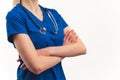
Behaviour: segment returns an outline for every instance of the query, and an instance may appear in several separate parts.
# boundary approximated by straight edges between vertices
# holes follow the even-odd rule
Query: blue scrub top
[[[59,29],[57,34],[53,34],[53,31],[55,31],[55,29],[54,25],[48,16],[46,11],[45,8],[44,8],[40,6],[41,11],[42,9],[44,19],[43,20],[43,21],[40,20],[36,17],[27,9],[20,4],[18,4],[7,14],[6,18],[7,22],[6,20],[7,31],[8,41],[14,44],[13,41],[12,36],[16,34],[25,34],[29,35],[30,38],[33,43],[35,48],[38,49],[44,48],[50,46],[59,46],[63,45],[64,35],[64,29],[67,25],[68,26],[64,20],[61,16],[57,11],[53,9],[49,9],[54,16],[58,25]],[[20,65],[23,63],[21,62],[18,68],[17,73],[17,80],[66,80],[61,64],[61,62],[56,65],[53,67],[45,71],[38,75],[35,74],[28,70],[29,69],[23,70],[24,69],[20,68]],[[46,34],[41,34],[39,31],[39,29],[34,23],[28,16],[25,12],[24,9],[26,10],[28,14],[32,17],[33,20],[41,26],[43,26],[45,27],[47,31]]]

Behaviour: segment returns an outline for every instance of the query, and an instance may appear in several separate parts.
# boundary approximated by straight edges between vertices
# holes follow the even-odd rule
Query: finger
[[[74,30],[69,31],[67,34],[66,34],[64,42],[66,43],[64,44],[68,44],[72,43],[72,37],[74,34]]]
[[[20,68],[22,68],[26,65],[24,64],[25,63],[21,64]]]
[[[26,68],[27,70],[27,68],[25,64],[22,68],[25,70]]]
[[[66,43],[67,44],[69,40],[68,39],[69,32],[65,35],[64,39],[64,43]]]
[[[76,36],[75,39],[75,41],[78,41],[78,38],[80,37]]]
[[[72,43],[75,43],[78,39],[79,38],[76,34],[76,32],[73,37]]]
[[[78,38],[78,36],[75,36],[75,37],[72,42],[73,43],[77,42]]]
[[[66,40],[64,40],[64,45],[66,45],[68,41]]]
[[[64,42],[64,45],[68,45],[70,42],[70,41],[66,39]]]
[[[77,36],[75,32],[73,32],[72,39],[71,37],[72,41],[76,41],[76,38]]]
[[[71,35],[73,31],[72,29],[71,31],[69,31],[66,35],[66,40],[69,40]]]
[[[22,60],[20,57],[17,61],[18,62]]]
[[[73,34],[74,30],[72,30],[67,37],[68,40],[71,41],[74,34],[74,32]]]
[[[28,68],[26,66],[22,69],[26,70]]]
[[[66,39],[69,34],[71,30],[70,30],[66,32],[64,36],[64,39]]]
[[[65,34],[64,35],[64,36],[69,33],[72,29],[68,30],[67,30]]]
[[[72,39],[74,41],[76,39],[77,35],[75,31],[72,31],[72,33],[70,37],[72,37],[69,39]]]
[[[66,45],[70,44],[69,43],[69,41],[67,41],[63,44]]]

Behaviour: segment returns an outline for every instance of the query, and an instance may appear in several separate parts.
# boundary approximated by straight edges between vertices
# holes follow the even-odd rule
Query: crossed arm
[[[28,69],[32,72],[36,74],[39,74],[44,71],[54,66],[60,62],[64,57],[68,57],[73,56],[81,55],[86,53],[86,50],[84,44],[82,42],[75,33],[75,32],[68,27],[66,29],[65,27],[64,34],[65,32],[64,41],[64,45],[62,46],[52,47],[48,47],[41,49],[36,50],[34,47],[34,46],[28,35],[24,34],[18,34],[13,36],[14,43],[18,51],[20,56],[24,63],[27,68]]]

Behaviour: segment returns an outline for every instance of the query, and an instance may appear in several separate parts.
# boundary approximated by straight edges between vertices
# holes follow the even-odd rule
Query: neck
[[[25,7],[29,10],[33,12],[37,12],[37,11],[39,8],[38,4],[38,0],[22,0],[22,5]]]

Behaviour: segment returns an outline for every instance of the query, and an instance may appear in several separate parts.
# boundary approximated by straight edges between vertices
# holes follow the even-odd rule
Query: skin
[[[13,40],[16,47],[18,51],[21,58],[19,59],[18,60],[18,61],[22,60],[24,62],[21,66],[21,68],[28,69],[32,72],[36,74],[39,74],[44,71],[54,66],[60,62],[66,57],[70,57],[80,55],[82,55],[86,53],[86,49],[83,43],[73,30],[69,27],[66,27],[64,30],[64,44],[61,46],[53,46],[40,49],[38,49],[36,50],[30,38],[27,34],[21,34],[23,33],[19,34],[13,35]],[[37,19],[43,20],[43,17],[42,12],[39,7],[38,4],[38,0],[22,0],[22,5],[28,9],[37,17],[39,18]]]

